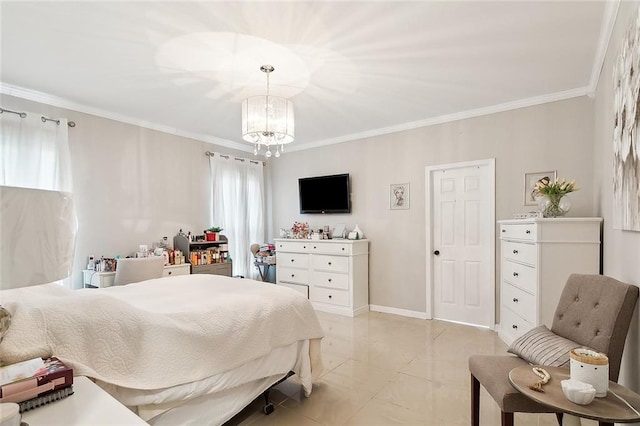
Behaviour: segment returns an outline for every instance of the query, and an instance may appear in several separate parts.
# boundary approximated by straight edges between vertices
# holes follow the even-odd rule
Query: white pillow
[[[516,355],[534,365],[564,367],[568,367],[570,359],[569,354],[571,350],[582,346],[570,340],[555,334],[549,330],[546,326],[542,325],[535,328],[526,333],[514,341],[508,349],[508,352]]]

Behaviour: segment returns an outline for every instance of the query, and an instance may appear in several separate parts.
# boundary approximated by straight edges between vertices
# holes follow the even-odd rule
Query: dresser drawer
[[[533,324],[528,322],[524,319],[509,309],[503,306],[501,313],[501,328],[503,333],[509,337],[510,343],[528,331],[535,327]]]
[[[311,271],[311,286],[317,286],[331,288],[342,289],[347,290],[349,287],[349,279],[347,274],[336,273],[316,271]]]
[[[309,284],[309,274],[307,269],[300,269],[284,267],[280,267],[277,271],[277,277],[278,281],[289,282],[301,284]]]
[[[349,294],[346,290],[329,289],[318,287],[310,287],[310,300],[314,302],[319,302],[336,305],[348,307],[349,305]]]
[[[501,225],[501,231],[500,236],[502,239],[509,238],[528,241],[536,241],[536,225],[531,223],[525,224],[505,224]]]
[[[322,255],[312,255],[311,263],[314,270],[318,270],[348,273],[349,269],[349,258],[347,257],[334,256]]]
[[[163,277],[182,275],[189,275],[191,266],[188,262],[184,264],[172,265],[168,265],[164,267],[163,272]]]
[[[310,251],[311,247],[311,240],[298,241],[292,240],[294,241],[278,241],[276,244],[276,251],[280,256],[280,252],[284,251],[285,252],[297,252],[306,253]]]
[[[304,296],[306,298],[310,297],[309,296],[309,288],[308,286],[303,284],[285,283],[278,283],[278,285],[280,285],[284,287],[287,287],[298,292]]]
[[[504,258],[524,263],[533,266],[537,265],[537,245],[531,244],[508,241],[502,241],[502,254]]]
[[[520,316],[531,324],[535,324],[536,300],[535,296],[524,291],[507,283],[503,283],[502,288],[502,304],[509,309]]]
[[[346,255],[351,254],[352,250],[351,249],[352,245],[344,243],[313,243],[309,246],[311,247],[310,252],[315,253],[338,254],[342,254]]]
[[[284,267],[303,268],[308,268],[309,256],[308,254],[292,253],[287,252],[283,253],[281,252],[277,252],[277,262]]]
[[[536,268],[506,260],[502,264],[503,269],[502,273],[503,280],[508,282],[532,294],[536,294]]]

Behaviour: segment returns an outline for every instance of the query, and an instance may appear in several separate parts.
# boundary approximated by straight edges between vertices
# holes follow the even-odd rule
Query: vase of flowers
[[[538,204],[542,212],[544,217],[551,217],[551,218],[564,216],[571,209],[571,203],[566,194],[579,190],[575,185],[575,180],[568,182],[564,178],[560,181],[550,182],[549,178],[545,177],[536,182],[535,187],[535,191],[540,197]]]

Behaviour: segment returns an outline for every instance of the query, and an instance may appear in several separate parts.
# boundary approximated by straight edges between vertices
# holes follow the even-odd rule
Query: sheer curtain
[[[0,116],[0,225],[2,274],[0,274],[0,286],[6,288],[33,285],[62,280],[64,285],[70,286],[77,222],[72,193],[72,177],[68,139],[67,119],[46,120],[39,114],[27,112],[25,117],[5,111]]]
[[[257,272],[253,266],[253,256],[250,251],[250,244],[264,242],[265,228],[263,162],[244,159],[236,159],[231,156],[222,156],[215,152],[210,158],[210,163],[212,182],[212,226],[219,226],[223,228],[223,234],[228,237],[230,255],[233,262],[233,274],[257,279]]]

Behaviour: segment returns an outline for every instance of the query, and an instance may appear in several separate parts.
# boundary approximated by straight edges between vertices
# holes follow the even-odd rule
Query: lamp
[[[269,74],[274,71],[274,67],[270,65],[263,65],[259,69],[267,75],[267,95],[249,97],[242,102],[242,136],[244,140],[255,145],[254,154],[257,155],[263,144],[267,150],[265,154],[267,158],[271,157],[271,146],[276,145],[275,157],[279,157],[284,150],[284,145],[293,142],[295,134],[293,103],[289,99],[269,95]]]

